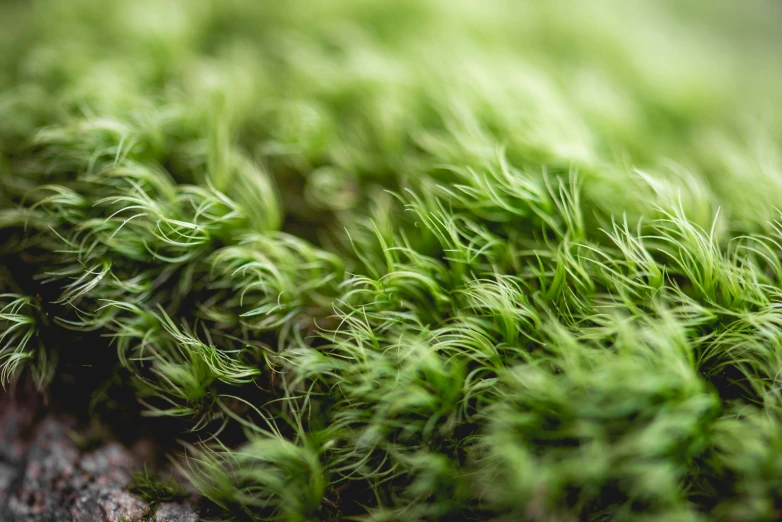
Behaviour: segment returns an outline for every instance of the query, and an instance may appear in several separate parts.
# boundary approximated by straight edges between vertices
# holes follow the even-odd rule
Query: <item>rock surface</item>
[[[39,417],[39,407],[33,403],[22,404],[0,393],[0,522],[148,522],[194,522],[199,519],[192,504],[165,503],[153,508],[127,491],[132,472],[143,465],[142,459],[132,451],[115,442],[107,442],[96,448],[81,450],[71,435],[76,427],[73,420],[49,415]]]

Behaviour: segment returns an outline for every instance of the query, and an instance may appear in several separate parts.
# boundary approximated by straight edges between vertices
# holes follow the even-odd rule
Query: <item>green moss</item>
[[[131,493],[150,503],[157,503],[173,501],[182,498],[185,494],[182,488],[172,477],[160,478],[145,467],[144,469],[133,473],[132,481],[128,489]]]
[[[0,382],[7,387],[29,377],[41,392],[78,384],[91,412],[136,412],[181,443],[169,456],[208,503],[203,516],[223,520],[768,520],[778,517],[782,499],[780,345],[782,278],[782,104],[777,92],[782,74],[777,3],[638,1],[481,2],[428,0],[299,2],[51,0],[0,6]],[[154,504],[175,497],[177,488],[144,472],[135,478],[136,492]]]

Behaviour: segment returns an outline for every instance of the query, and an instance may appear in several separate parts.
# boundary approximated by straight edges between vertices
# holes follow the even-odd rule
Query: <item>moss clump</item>
[[[782,509],[782,395],[780,391],[782,308],[782,107],[777,91],[782,75],[777,4],[670,2],[444,2],[437,0],[294,2],[51,0],[3,3],[0,10],[0,379],[5,387],[29,377],[42,393],[76,387],[97,417],[140,415],[182,441],[171,457],[220,520],[770,520]],[[171,487],[137,476],[140,493],[157,498]]]
[[[132,476],[132,481],[128,489],[131,493],[148,502],[157,504],[161,502],[167,502],[182,498],[186,495],[180,485],[171,477],[161,478],[145,467],[144,469],[134,472]]]

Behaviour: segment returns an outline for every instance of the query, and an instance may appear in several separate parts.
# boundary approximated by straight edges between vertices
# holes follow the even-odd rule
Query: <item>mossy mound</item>
[[[781,516],[782,501],[782,222],[782,39],[778,30],[782,12],[777,2],[572,1],[534,2],[445,0],[256,2],[248,0],[48,0],[2,3],[0,14],[0,377],[5,387],[28,378],[46,395],[74,393],[84,409],[107,424],[142,416],[182,441],[171,455],[220,520],[769,520]]]

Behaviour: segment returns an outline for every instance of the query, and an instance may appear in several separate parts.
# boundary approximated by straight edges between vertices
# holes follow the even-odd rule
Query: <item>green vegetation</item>
[[[145,468],[134,473],[132,477],[132,482],[129,491],[141,498],[151,503],[156,503],[172,501],[185,496],[185,494],[180,486],[176,483],[172,477],[167,477],[164,479],[159,478],[145,467]]]
[[[170,457],[210,505],[206,515],[218,520],[752,521],[782,517],[782,206],[782,10],[777,2],[408,0],[380,1],[43,0],[0,4],[0,379],[5,387],[29,378],[42,393],[74,380],[88,392],[95,417],[125,408],[171,430],[181,443]],[[176,493],[174,486],[140,474],[135,483],[151,499]]]

